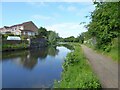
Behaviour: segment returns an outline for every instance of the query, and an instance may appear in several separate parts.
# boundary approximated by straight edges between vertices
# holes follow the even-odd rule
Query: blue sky
[[[81,32],[85,32],[87,30],[84,27],[84,25],[80,25],[79,26],[80,22],[84,22],[88,23],[90,20],[91,19],[87,18],[84,17],[90,15],[90,11],[91,13],[95,8],[92,2],[78,2],[80,3],[74,2],[5,2],[3,3],[2,4],[2,25],[0,25],[0,27],[6,26],[10,26],[16,24],[17,24],[28,21],[33,21],[37,26],[38,27],[42,27],[40,26],[47,28],[48,30],[52,30],[58,32],[60,36],[65,37],[71,36],[75,36],[75,37],[81,33]]]

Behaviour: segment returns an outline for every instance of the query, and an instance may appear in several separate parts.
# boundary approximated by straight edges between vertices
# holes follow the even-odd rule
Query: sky
[[[40,27],[44,27],[48,30],[52,30],[59,34],[60,37],[64,37],[74,36],[76,37],[83,32],[87,31],[87,30],[84,26],[84,24],[82,24],[80,25],[81,22],[86,22],[87,25],[90,21],[90,18],[86,18],[85,16],[90,16],[90,12],[92,12],[95,8],[95,7],[92,2],[3,2],[1,3],[2,5],[2,24],[0,24],[0,27],[6,26],[10,26],[13,25],[18,24],[29,21],[33,21],[38,28]]]

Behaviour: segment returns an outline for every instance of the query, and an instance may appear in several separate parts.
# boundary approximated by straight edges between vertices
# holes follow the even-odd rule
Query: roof
[[[18,26],[21,26],[28,23],[33,23],[36,27],[37,29],[37,26],[31,21],[27,21],[29,22],[23,22],[22,24],[18,24],[10,26],[5,26],[2,28],[0,28],[1,31],[3,28],[7,28],[6,29]]]
[[[29,22],[23,22],[22,24],[18,24],[10,26],[10,27],[21,26],[25,24],[33,22],[32,23],[34,22],[31,21],[27,21]]]

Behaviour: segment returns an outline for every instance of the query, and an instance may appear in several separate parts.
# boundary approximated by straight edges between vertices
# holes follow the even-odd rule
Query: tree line
[[[38,30],[38,35],[37,35],[34,37],[41,38],[46,38],[48,40],[49,44],[56,44],[56,42],[78,42],[83,43],[84,41],[83,33],[79,35],[75,38],[74,36],[70,36],[65,38],[60,37],[59,34],[54,31],[50,30],[49,31],[44,27],[40,27]]]
[[[119,14],[118,11],[119,13],[119,8],[120,2],[94,2],[95,6],[95,10],[93,11],[89,17],[90,19],[91,17],[91,20],[89,24],[85,26],[87,27],[86,28],[89,30],[87,32],[83,33],[83,37],[87,40],[90,40],[88,39],[92,38],[96,39],[96,43],[95,48],[105,50],[103,51],[108,50],[110,50],[111,46],[112,48],[112,43],[113,39],[118,38],[120,30],[120,26],[119,22],[120,22]]]
[[[59,37],[58,33],[54,32],[56,31],[49,30],[49,31],[45,28],[44,27],[40,27],[38,30],[38,35],[35,35],[35,38],[44,38],[48,40],[48,44],[56,44],[57,40]]]

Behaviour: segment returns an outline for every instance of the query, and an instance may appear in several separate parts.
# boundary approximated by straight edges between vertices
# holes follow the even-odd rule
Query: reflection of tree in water
[[[54,56],[58,54],[59,50],[57,49],[55,48],[57,47],[44,47],[46,48],[41,48],[31,49],[29,54],[24,62],[25,67],[30,68],[28,69],[33,69],[37,63],[38,58],[41,58],[38,60],[45,60],[45,59],[47,56],[48,55]]]
[[[59,50],[57,49],[55,48],[57,47],[53,47],[51,45],[48,49],[48,55],[53,56],[59,55],[58,54]]]
[[[11,60],[18,57],[26,57],[24,56],[28,55],[29,51],[27,50],[22,50],[18,51],[14,51],[2,52],[2,59],[3,61],[6,60],[10,59]]]
[[[70,50],[74,50],[74,47],[71,45],[63,43],[64,44],[60,44],[57,46],[63,46]]]
[[[22,64],[25,68],[30,69],[30,70],[34,68],[37,63],[37,59],[33,58],[35,57],[30,56],[30,54],[27,55],[27,56],[22,59],[21,58]]]
[[[59,50],[57,49],[55,48],[57,47],[44,47],[46,48],[41,48],[37,49],[39,48],[29,50],[17,51],[15,51],[7,52],[3,53],[2,57],[3,55],[3,61],[6,60],[14,60],[12,61],[16,63],[16,60],[14,59],[19,58],[20,58],[19,61],[18,63],[17,61],[17,63],[22,64],[25,68],[30,69],[30,70],[34,68],[37,63],[38,58],[41,58],[38,60],[46,60],[44,59],[48,56],[46,55],[54,56],[58,54]]]
[[[31,56],[37,59],[40,58],[41,60],[46,58],[48,50],[48,48],[46,47],[44,48],[38,48],[30,50],[30,56]]]

